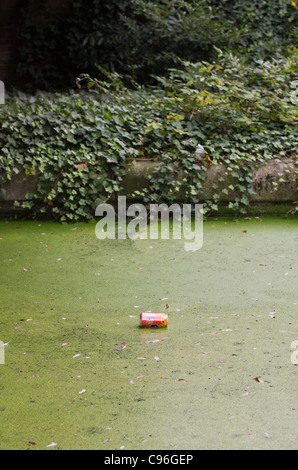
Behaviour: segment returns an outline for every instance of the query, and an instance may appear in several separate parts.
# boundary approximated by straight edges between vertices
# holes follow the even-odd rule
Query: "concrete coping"
[[[268,203],[289,203],[298,201],[298,159],[288,158],[283,160],[277,159],[268,161],[268,163],[259,165],[254,171],[252,181],[248,190],[247,197],[251,203],[257,203],[261,202]],[[231,178],[231,172],[228,166],[222,164],[220,165],[212,165],[207,170],[206,178],[202,183],[202,191],[199,196],[201,201],[212,199],[214,193],[220,194],[222,202],[234,201],[241,194],[235,190],[230,190],[225,194],[221,193],[222,189],[227,188],[237,182],[237,178]],[[122,182],[122,189],[119,195],[125,195],[129,199],[133,199],[132,195],[134,191],[149,188],[149,177],[157,168],[160,163],[159,161],[139,160],[130,165]],[[38,175],[25,175],[25,171],[21,171],[13,176],[11,181],[6,182],[0,185],[0,208],[15,201],[25,201],[27,193],[34,193],[38,182]],[[177,200],[183,200],[183,192],[177,193]],[[182,178],[183,174],[178,177]]]

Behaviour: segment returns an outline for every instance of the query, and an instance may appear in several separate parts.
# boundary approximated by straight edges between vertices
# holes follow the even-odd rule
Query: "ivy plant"
[[[0,121],[0,169],[2,180],[10,181],[18,172],[37,176],[36,191],[28,195],[25,202],[15,201],[32,214],[47,213],[64,222],[92,218],[97,204],[115,197],[121,189],[129,164],[142,157],[159,161],[150,178],[149,186],[134,195],[146,202],[172,202],[178,198],[195,203],[204,200],[206,211],[218,212],[224,197],[230,199],[230,208],[235,211],[243,211],[248,207],[253,169],[273,159],[289,158],[297,168],[297,83],[298,51],[292,48],[286,57],[267,61],[259,60],[252,64],[234,55],[218,50],[218,59],[212,63],[182,61],[179,69],[170,69],[168,77],[155,77],[160,85],[152,87],[134,84],[134,88],[125,86],[125,77],[101,69],[104,80],[94,79],[85,74],[77,78],[77,91],[61,93],[40,92],[33,96],[21,92],[7,97],[7,105],[1,108]],[[228,177],[214,185],[211,199],[206,198],[202,187],[210,165],[224,164]]]

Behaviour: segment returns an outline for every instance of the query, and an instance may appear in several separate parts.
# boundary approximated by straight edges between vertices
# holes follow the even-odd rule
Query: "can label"
[[[167,326],[167,321],[168,317],[166,314],[160,313],[143,312],[140,316],[140,327],[145,328],[166,328]]]

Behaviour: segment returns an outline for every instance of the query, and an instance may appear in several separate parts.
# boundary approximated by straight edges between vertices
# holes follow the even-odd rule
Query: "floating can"
[[[163,313],[159,313],[143,312],[140,316],[140,327],[145,328],[166,328],[167,326],[167,321],[168,317],[167,315]]]

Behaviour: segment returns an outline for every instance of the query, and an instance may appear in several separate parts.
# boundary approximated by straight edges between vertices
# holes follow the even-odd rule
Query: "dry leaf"
[[[260,383],[264,383],[259,377],[256,377],[252,379]]]
[[[212,161],[209,155],[207,155],[204,159],[207,163],[207,168],[210,168],[212,165]]]
[[[75,167],[77,170],[78,168],[85,169],[87,167],[87,163],[78,163],[80,164],[76,164]]]
[[[36,443],[32,441],[29,441],[25,443],[30,446],[33,446],[38,445]]]
[[[293,267],[291,263],[290,265],[290,269],[298,269],[297,267]],[[1,239],[0,238],[0,240],[1,240]]]

